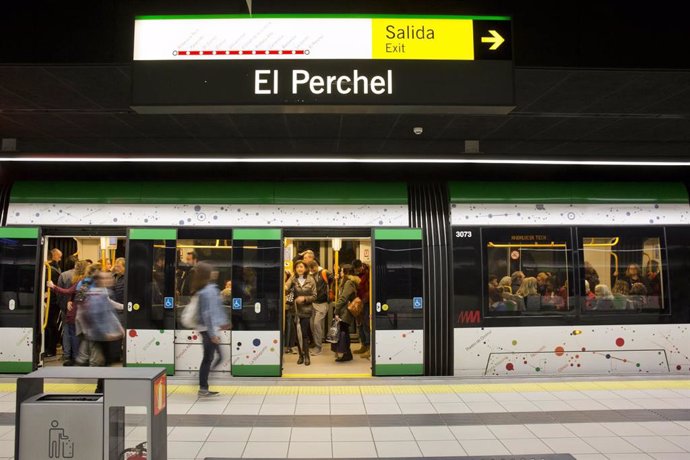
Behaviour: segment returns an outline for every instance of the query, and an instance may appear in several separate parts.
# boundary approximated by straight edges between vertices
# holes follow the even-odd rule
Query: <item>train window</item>
[[[572,240],[570,229],[565,228],[526,228],[517,230],[492,228],[483,230],[483,239],[485,263],[485,315],[492,316],[562,315],[573,311],[571,244]]]
[[[35,293],[34,295],[36,268],[36,239],[29,239],[1,238],[0,243],[0,303],[4,311],[0,320],[0,324],[5,325],[3,321],[9,315],[29,313],[33,310],[35,303]]]
[[[648,227],[637,229],[633,228],[617,229],[590,229],[578,230],[581,242],[582,305],[583,312],[597,313],[602,312],[612,313],[657,312],[665,311],[667,293],[665,288],[666,264],[663,230]]]

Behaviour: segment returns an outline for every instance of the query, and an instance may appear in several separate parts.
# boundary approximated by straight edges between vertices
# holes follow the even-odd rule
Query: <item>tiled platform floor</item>
[[[523,455],[527,458],[539,458],[539,454],[567,453],[579,459],[690,459],[690,380],[649,378],[613,380],[499,380],[494,383],[461,383],[456,379],[380,379],[344,383],[340,381],[241,381],[236,384],[216,386],[222,394],[211,399],[197,399],[195,386],[173,380],[169,386],[168,406],[169,416],[168,459],[240,458],[326,458],[492,456]],[[11,383],[0,383],[0,458],[11,458],[13,450],[14,391]],[[53,384],[48,391],[92,391],[93,385]],[[142,427],[129,426],[127,435],[128,445],[145,437]],[[136,424],[137,414],[128,420]]]

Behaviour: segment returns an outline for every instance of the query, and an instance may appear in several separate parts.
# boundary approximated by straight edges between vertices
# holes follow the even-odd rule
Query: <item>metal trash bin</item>
[[[22,413],[19,444],[22,459],[57,459],[92,460],[100,456],[103,451],[103,396],[99,394],[42,394],[31,397],[20,404]]]

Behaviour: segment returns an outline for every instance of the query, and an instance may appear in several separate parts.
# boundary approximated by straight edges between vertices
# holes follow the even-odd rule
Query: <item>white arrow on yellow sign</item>
[[[495,50],[499,48],[501,44],[505,41],[503,37],[495,30],[489,30],[489,33],[493,36],[489,37],[481,37],[481,42],[484,43],[493,43],[489,49],[490,50]]]

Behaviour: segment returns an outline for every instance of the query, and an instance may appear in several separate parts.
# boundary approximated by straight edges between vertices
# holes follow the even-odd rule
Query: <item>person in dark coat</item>
[[[61,333],[59,328],[60,316],[60,309],[57,295],[50,297],[48,309],[45,331],[44,357],[55,357],[58,342],[61,337]],[[50,257],[46,263],[48,268],[47,275],[47,279],[57,285],[62,271],[60,267],[60,262],[62,258],[62,253],[58,248],[54,248],[49,251]]]
[[[358,288],[360,281],[359,277],[355,276],[351,265],[347,264],[341,267],[340,276],[341,281],[338,298],[334,306],[334,317],[339,323],[340,330],[338,343],[332,344],[332,349],[336,354],[336,362],[343,362],[352,360],[353,356],[350,347],[350,331],[355,325],[355,319],[348,309],[348,304],[357,297]]]
[[[299,350],[300,354],[297,364],[301,364],[310,365],[309,342],[309,338],[311,335],[311,330],[310,326],[313,309],[313,303],[317,298],[317,292],[316,283],[310,274],[306,265],[303,261],[299,261],[294,264],[295,272],[285,284],[285,292],[294,291],[294,314],[301,329],[302,345]]]

